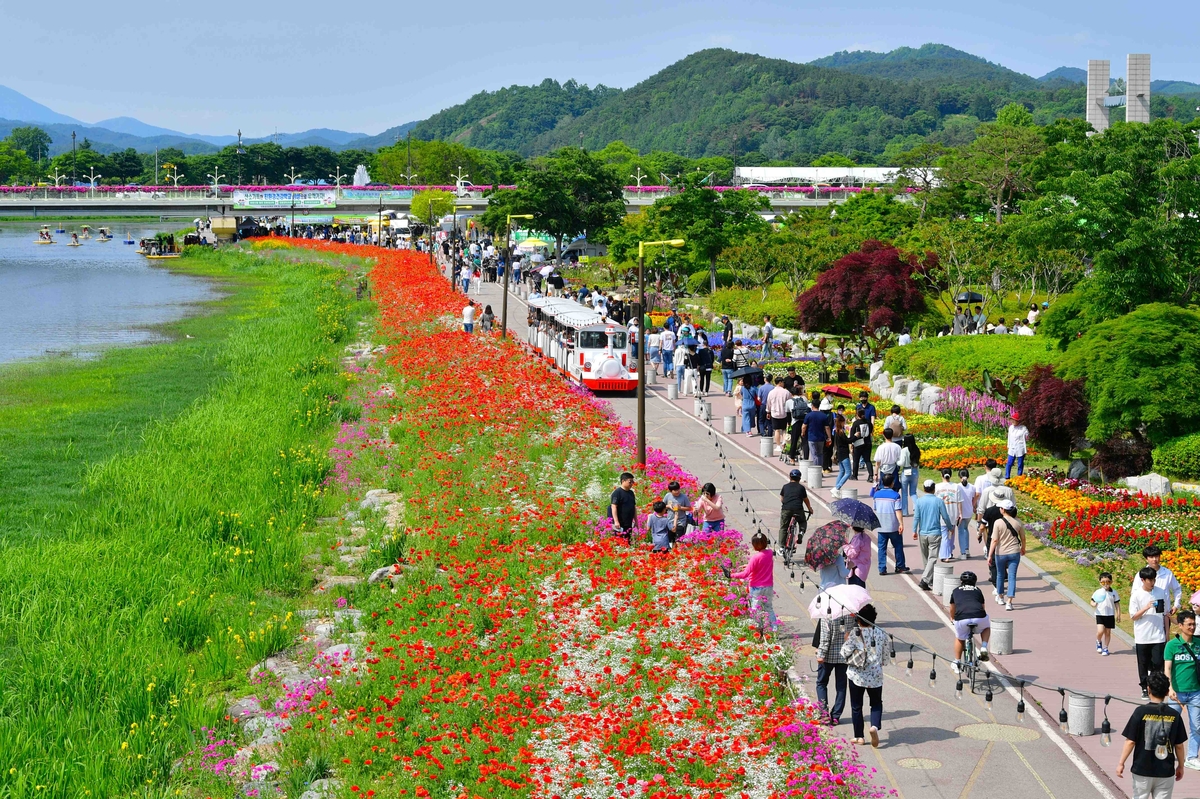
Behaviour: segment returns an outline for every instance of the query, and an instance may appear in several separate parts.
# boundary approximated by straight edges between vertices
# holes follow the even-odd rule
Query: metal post
[[[508,294],[509,282],[511,274],[511,246],[510,242],[511,232],[511,224],[506,225],[505,260],[504,273],[502,283],[502,311],[501,334],[502,340],[506,338],[507,332],[507,320]]]
[[[644,254],[639,252],[638,267],[638,277],[639,313],[642,317],[638,322],[639,335],[643,341],[638,341],[638,360],[637,364],[638,376],[637,403],[637,463],[646,465],[645,377],[645,348],[642,344],[646,339],[642,329],[646,316],[645,309]]]

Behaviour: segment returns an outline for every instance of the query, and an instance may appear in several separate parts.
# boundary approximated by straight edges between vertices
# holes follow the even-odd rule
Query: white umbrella
[[[545,266],[538,270],[543,277],[548,276],[554,271],[554,267],[552,266]]]
[[[869,593],[860,586],[849,584],[840,584],[831,587],[818,594],[809,605],[810,618],[817,620],[824,616],[840,617],[855,614],[871,601]]]

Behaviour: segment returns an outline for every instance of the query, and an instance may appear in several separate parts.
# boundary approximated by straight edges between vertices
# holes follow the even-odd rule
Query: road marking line
[[[994,741],[989,741],[986,746],[984,751],[968,779],[958,799],[968,799],[975,784],[982,772],[985,763],[992,753],[995,743]]]
[[[1051,799],[1055,799],[1055,796],[1046,784],[1025,757],[1015,745],[1010,742],[1009,744],[1013,751],[1027,768]]]

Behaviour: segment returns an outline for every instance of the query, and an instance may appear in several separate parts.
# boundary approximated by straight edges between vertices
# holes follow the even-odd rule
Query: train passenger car
[[[592,309],[573,300],[562,298],[539,297],[529,299],[530,319],[527,342],[533,350],[551,362],[570,379],[595,391],[616,392],[635,392],[637,387],[636,363],[630,356],[629,335],[626,327]]]

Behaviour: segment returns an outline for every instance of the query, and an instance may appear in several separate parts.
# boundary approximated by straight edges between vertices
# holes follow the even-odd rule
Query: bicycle
[[[800,515],[793,515],[783,538],[780,543],[780,547],[785,566],[791,567],[793,563],[793,557],[800,542],[807,531],[807,523],[812,514],[811,510],[803,510]]]
[[[977,680],[980,670],[979,661],[987,659],[986,650],[981,653],[976,647],[975,640],[978,625],[974,623],[967,624],[968,636],[963,642],[963,653],[959,665],[959,677],[961,682],[968,683],[972,694],[976,693]]]

